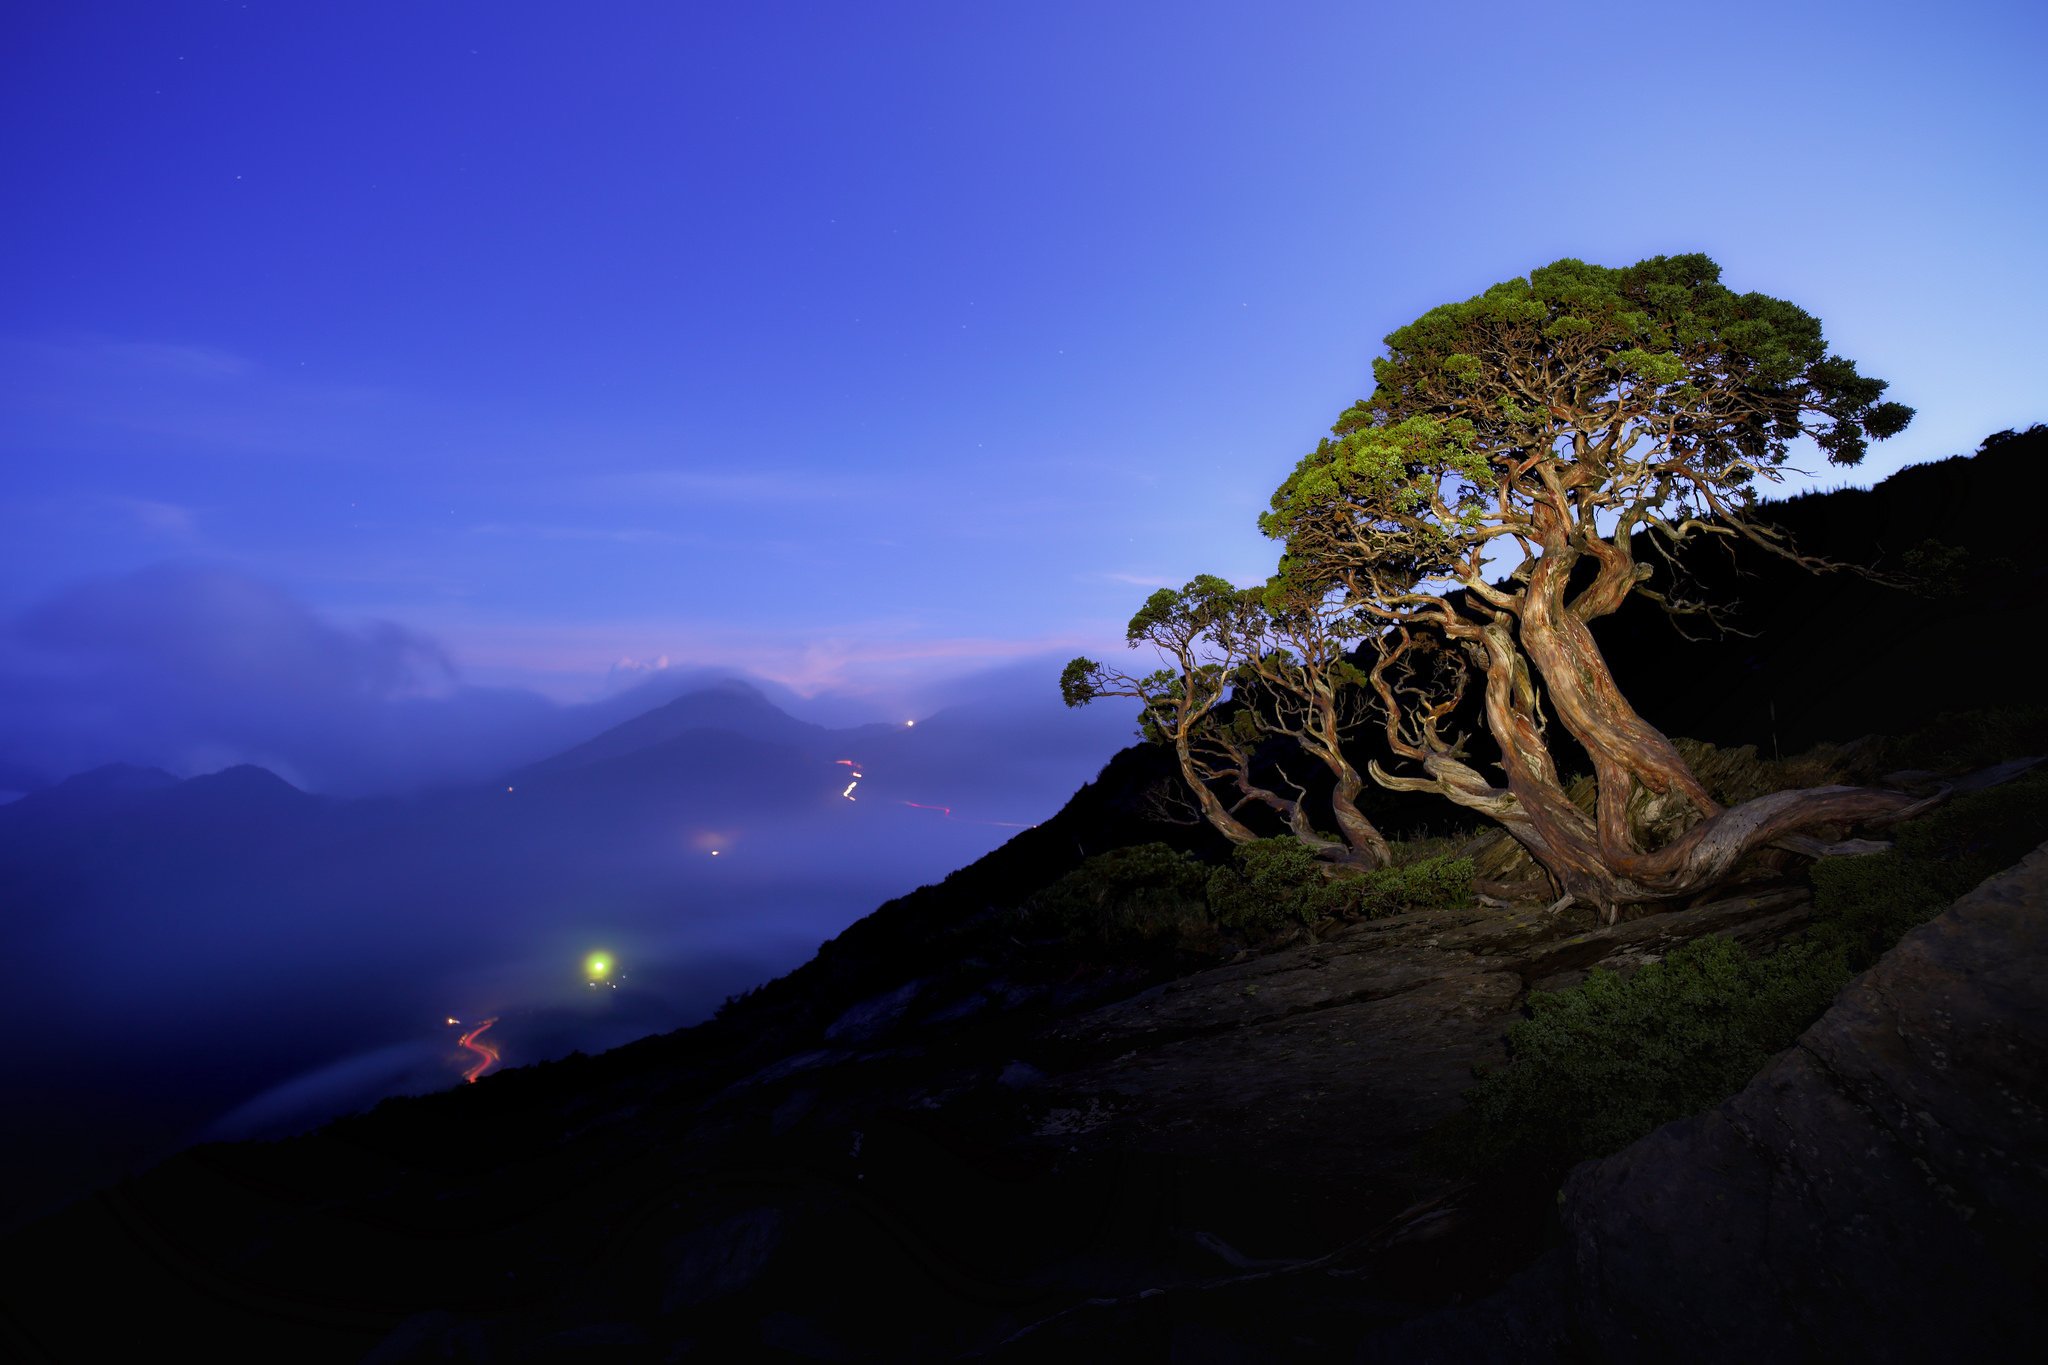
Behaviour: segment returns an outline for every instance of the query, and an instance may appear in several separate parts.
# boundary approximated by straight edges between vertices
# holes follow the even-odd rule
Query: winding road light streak
[[[482,1040],[482,1035],[498,1021],[494,1016],[460,1036],[459,1046],[474,1054],[477,1060],[469,1066],[464,1077],[466,1083],[475,1083],[483,1073],[500,1061],[501,1053],[493,1043]]]

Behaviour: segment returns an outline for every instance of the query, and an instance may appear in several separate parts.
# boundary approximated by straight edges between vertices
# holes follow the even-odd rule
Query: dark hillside
[[[1654,604],[1635,598],[1595,630],[1623,688],[1642,713],[1669,733],[1790,753],[1820,742],[1913,730],[1941,711],[2038,704],[2039,685],[2022,666],[2014,623],[2048,584],[2048,555],[2016,541],[2014,527],[1994,511],[2034,479],[2048,458],[2048,428],[2036,426],[2022,435],[1989,441],[1979,453],[1906,468],[1873,488],[1811,494],[1769,505],[1764,517],[1786,529],[1802,554],[1919,580],[1919,591],[1890,587],[1848,570],[1818,575],[1752,547],[1696,546],[1683,562],[1705,600],[1734,603],[1723,635],[1699,620],[1681,623],[1698,638],[1687,640]],[[1672,575],[1662,568],[1651,586],[1666,587]]]
[[[1871,490],[1846,489],[1771,503],[1769,519],[1785,528],[1803,555],[1903,572],[1907,552],[1932,539],[1960,551],[1924,596],[1845,569],[1821,575],[1748,546],[1732,556],[1714,539],[1688,554],[1683,566],[1706,601],[1734,602],[1725,632],[1688,620],[1689,639],[1655,604],[1635,599],[1596,629],[1626,693],[1648,717],[1672,734],[1790,754],[1823,742],[1920,729],[1942,711],[2035,705],[2039,692],[2014,658],[1988,648],[2048,583],[2048,559],[2013,565],[2010,532],[1982,512],[2048,459],[2048,428],[2037,427],[2020,436],[1987,442],[1982,452],[1907,468]],[[1225,846],[1207,827],[1162,823],[1148,797],[1179,782],[1163,750],[1136,745],[1120,754],[1055,817],[964,869],[882,907],[822,948],[817,959],[743,1003],[752,1010],[801,999],[822,1010],[892,973],[928,969],[951,950],[937,931],[997,906],[1013,906],[1093,853],[1158,840],[1220,860]],[[1360,804],[1399,838],[1465,826],[1461,813],[1434,798],[1368,789]]]

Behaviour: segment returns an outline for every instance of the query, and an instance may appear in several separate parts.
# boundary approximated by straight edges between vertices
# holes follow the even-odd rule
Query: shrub
[[[1574,1162],[1611,1153],[1662,1124],[1714,1105],[1737,1091],[1820,1015],[1852,975],[1866,968],[1908,932],[1989,876],[2011,865],[2048,835],[2048,773],[1956,800],[1898,829],[1893,850],[1867,856],[1821,860],[1811,868],[1816,917],[1802,939],[1760,959],[1721,936],[1696,940],[1626,978],[1598,969],[1578,988],[1529,996],[1529,1017],[1508,1029],[1509,1064],[1483,1076],[1467,1094],[1465,1111],[1437,1134],[1436,1155],[1452,1168],[1471,1174],[1510,1171],[1554,1180]]]
[[[2016,863],[2048,834],[2048,773],[2036,773],[1999,787],[1959,797],[1896,830],[1891,851],[1857,857],[1821,860],[1809,869],[1817,918],[1808,940],[1840,952],[1851,971],[1867,968],[1905,934],[1988,877]]]
[[[1275,932],[1291,924],[1312,925],[1321,919],[1339,914],[1350,904],[1350,893],[1328,877],[1328,865],[1318,860],[1310,848],[1289,836],[1238,845],[1233,852],[1232,866],[1215,870],[1209,877],[1206,888],[1209,905],[1219,923],[1227,927],[1261,933]]]
[[[1516,1170],[1552,1178],[1579,1160],[1612,1152],[1660,1125],[1708,1107],[1736,1091],[1825,1008],[1849,974],[1835,954],[1799,945],[1758,960],[1727,938],[1712,936],[1687,944],[1629,977],[1598,969],[1580,987],[1530,994],[1530,1016],[1507,1031],[1512,1063],[1483,1077],[1466,1096],[1467,1110],[1439,1139],[1451,1164],[1469,1171]]]
[[[1357,908],[1370,919],[1409,910],[1448,908],[1470,904],[1473,863],[1469,858],[1455,858],[1446,854],[1427,857],[1405,865],[1400,863],[1365,874],[1358,882]]]
[[[1199,945],[1217,926],[1257,940],[1333,918],[1378,917],[1406,910],[1451,907],[1469,902],[1472,862],[1435,851],[1414,861],[1363,873],[1319,860],[1311,849],[1291,837],[1279,837],[1237,846],[1228,867],[1213,868],[1163,843],[1137,845],[1094,856],[1026,900],[1006,921],[1012,930],[1033,936],[1107,945],[1155,944],[1168,939],[1184,946]]]
[[[1238,846],[1233,855],[1233,867],[1215,870],[1207,886],[1209,903],[1219,922],[1230,927],[1271,933],[1294,923],[1310,927],[1325,919],[1344,917],[1376,918],[1406,910],[1444,907],[1466,903],[1470,894],[1472,862],[1441,855],[1361,873],[1319,861],[1308,847],[1291,838],[1276,838]]]
[[[1206,925],[1209,917],[1202,893],[1210,870],[1197,859],[1159,842],[1117,849],[1090,858],[1027,900],[1017,913],[1020,924],[1030,933],[1108,944],[1176,937]]]
[[[2048,753],[2048,706],[2026,705],[1940,713],[1911,735],[1877,742],[1875,757],[1882,769],[1899,767],[1950,770],[1990,765],[2018,755]]]

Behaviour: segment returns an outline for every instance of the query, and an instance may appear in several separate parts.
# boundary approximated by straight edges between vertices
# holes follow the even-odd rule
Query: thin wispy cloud
[[[15,336],[0,338],[0,354],[17,373],[24,370],[118,377],[125,379],[150,378],[213,382],[246,378],[259,369],[253,359],[224,348],[202,344],[89,336],[64,338]]]
[[[253,375],[258,367],[249,358],[220,348],[200,345],[143,341],[107,341],[76,348],[75,363],[97,365],[118,369],[132,369],[187,379],[205,381],[235,380]]]
[[[859,501],[881,491],[873,478],[858,479],[794,469],[764,470],[735,473],[682,469],[641,469],[597,475],[573,482],[573,487],[585,496],[606,500],[623,498],[647,500],[685,506],[708,502],[739,503]]]
[[[0,337],[0,406],[20,422],[15,436],[51,449],[104,449],[108,432],[186,454],[322,454],[363,458],[392,447],[394,434],[384,412],[393,395],[377,387],[312,375],[299,364],[268,364],[230,349],[204,344],[143,339]]]
[[[474,535],[562,542],[606,542],[630,545],[679,545],[700,543],[702,538],[642,527],[611,527],[500,522],[475,524],[467,529]]]
[[[196,544],[200,538],[197,509],[172,502],[133,498],[121,498],[113,500],[137,525],[158,536],[188,546]]]

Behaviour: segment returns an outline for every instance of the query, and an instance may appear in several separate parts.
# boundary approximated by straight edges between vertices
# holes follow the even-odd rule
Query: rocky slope
[[[1382,1358],[1458,1361],[1508,1353],[1523,1361],[1994,1360],[2031,1355],[2048,1323],[2040,1297],[2048,1275],[2048,865],[2047,845],[1903,940],[1741,1093],[1714,1111],[1669,1125],[1614,1156],[1577,1167],[1562,1192],[1563,1243],[1495,1299],[1412,1324],[1375,1344]]]

